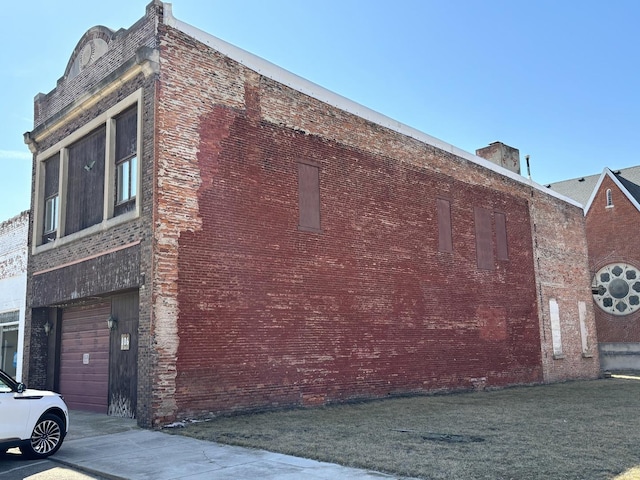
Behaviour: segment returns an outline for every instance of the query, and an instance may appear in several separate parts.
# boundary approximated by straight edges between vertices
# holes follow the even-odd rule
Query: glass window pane
[[[129,182],[129,163],[130,162],[126,161],[119,164],[117,168],[117,194],[116,199],[118,203],[123,201],[128,200],[129,196],[128,188]]]
[[[135,156],[129,160],[130,166],[130,198],[136,197],[137,193],[137,157]]]
[[[57,196],[47,199],[45,207],[45,220],[44,229],[45,233],[52,232],[57,229],[58,203],[58,196]]]

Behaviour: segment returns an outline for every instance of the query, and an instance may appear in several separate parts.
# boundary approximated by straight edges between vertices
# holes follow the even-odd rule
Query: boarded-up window
[[[478,268],[483,269],[494,269],[494,258],[492,244],[492,238],[491,211],[483,208],[476,207],[474,210],[475,218],[476,250]]]
[[[105,127],[102,126],[74,144],[69,147],[68,168],[68,183],[66,205],[66,213],[65,234],[71,234],[101,222],[103,218],[103,207],[105,160]]]
[[[439,251],[444,252],[453,252],[452,232],[450,200],[438,198],[437,201],[438,225],[439,245]]]
[[[318,166],[302,163],[298,163],[299,209],[299,229],[310,231],[320,231],[320,197],[319,168]]]
[[[508,251],[507,237],[506,222],[506,218],[505,214],[496,212],[495,214],[496,240],[496,244],[497,256],[498,260],[509,260]]]

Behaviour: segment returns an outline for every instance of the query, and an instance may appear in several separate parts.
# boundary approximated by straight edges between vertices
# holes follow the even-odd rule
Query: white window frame
[[[45,219],[43,230],[44,235],[52,233],[57,231],[58,227],[58,212],[59,194],[57,193],[45,199],[44,213]]]
[[[116,205],[126,203],[136,198],[137,194],[137,155],[134,154],[116,164]],[[122,179],[121,171],[126,171],[126,185],[121,190],[121,177]]]

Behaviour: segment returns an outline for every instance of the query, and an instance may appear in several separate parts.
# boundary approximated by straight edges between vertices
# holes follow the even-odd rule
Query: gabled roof
[[[627,197],[640,212],[640,166],[631,167],[613,171],[606,167],[601,174],[577,178],[546,185],[546,187],[572,199],[583,205],[586,215],[596,194],[604,178],[609,177]]]

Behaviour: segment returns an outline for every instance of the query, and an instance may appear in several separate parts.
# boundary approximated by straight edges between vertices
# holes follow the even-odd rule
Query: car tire
[[[44,415],[39,419],[34,428],[30,438],[21,449],[22,453],[29,457],[34,459],[45,458],[55,453],[60,447],[64,439],[64,425],[62,420],[54,414],[49,413]]]

